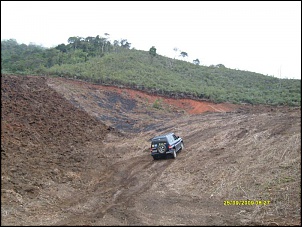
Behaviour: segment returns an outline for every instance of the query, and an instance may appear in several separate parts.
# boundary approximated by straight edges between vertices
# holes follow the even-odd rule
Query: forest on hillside
[[[1,41],[1,74],[28,75],[42,75],[63,77],[88,81],[92,83],[127,87],[161,95],[208,100],[218,103],[222,102],[276,105],[301,106],[301,80],[291,79],[281,79],[253,72],[227,68],[223,64],[207,66],[200,65],[199,58],[190,63],[184,60],[174,59],[156,54],[156,47],[150,46],[150,51],[135,50],[127,39],[115,40],[111,43],[107,37],[68,37],[68,45],[60,44],[52,48],[46,48],[33,44],[20,44],[14,39],[5,40]],[[184,58],[188,55],[185,51],[178,54]]]

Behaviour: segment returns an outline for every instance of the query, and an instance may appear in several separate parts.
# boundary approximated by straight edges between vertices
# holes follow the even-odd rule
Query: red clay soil
[[[161,99],[168,105],[172,105],[180,109],[182,109],[191,114],[199,114],[205,112],[227,112],[232,110],[237,106],[233,104],[225,104],[227,103],[217,104],[213,103],[204,101],[200,101],[188,99],[176,99],[147,94],[143,92],[134,90],[127,89],[123,89],[123,91],[127,92],[130,96],[131,98],[135,98],[137,96],[145,98],[151,101],[151,102],[155,102],[156,100]]]
[[[125,88],[121,88],[113,86],[108,86],[92,84],[87,82],[76,80],[72,80],[72,83],[79,85],[77,86],[82,86],[91,88],[95,89],[106,90],[117,93],[122,94],[122,93],[132,99],[136,99],[138,98],[153,104],[157,100],[164,102],[164,103],[185,111],[190,114],[198,114],[206,112],[229,112],[234,110],[238,108],[238,105],[233,104],[229,103],[223,103],[217,104],[212,102],[206,101],[194,100],[186,98],[177,99],[165,97],[158,95],[149,94],[146,92]],[[64,79],[62,79],[62,82],[67,81]]]

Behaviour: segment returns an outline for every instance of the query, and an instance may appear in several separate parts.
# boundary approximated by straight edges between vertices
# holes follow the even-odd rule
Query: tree
[[[60,52],[66,53],[67,51],[67,46],[65,44],[62,44],[58,45],[56,48],[55,46],[56,49],[62,51]]]
[[[72,45],[75,50],[76,48],[76,43],[77,37],[69,37],[68,39],[68,43]]]
[[[76,49],[77,49],[78,46],[83,39],[84,38],[80,37],[76,36],[78,37],[69,37],[68,42],[70,44],[72,44],[73,48]]]
[[[102,55],[104,52],[104,48],[106,44],[107,40],[107,38],[103,38],[103,36],[100,40],[101,44]]]
[[[188,54],[187,53],[182,51],[180,54],[180,57],[181,55],[184,59],[184,57],[188,57]]]
[[[110,34],[106,33],[103,34],[106,36],[105,41],[105,48],[108,50],[104,50],[108,52],[109,52],[109,48],[111,45],[110,40],[109,42]]]
[[[156,55],[156,49],[153,45],[149,50],[149,53],[151,57],[151,64],[153,61],[153,59]]]
[[[151,57],[155,57],[156,55],[156,49],[153,45],[149,50],[149,55],[150,53]]]
[[[119,41],[118,40],[114,40],[113,44],[115,47],[119,46]]]
[[[89,36],[85,38],[85,41],[89,43],[92,43],[95,38],[91,36]]]
[[[217,64],[216,67],[219,68],[227,68],[222,64]]]
[[[118,40],[114,40],[113,43],[113,51],[116,52],[117,52],[117,51],[119,47],[120,42]]]
[[[193,63],[196,65],[199,65],[200,63],[199,59],[198,58],[194,60],[193,59]]]
[[[121,46],[127,49],[130,49],[131,43],[128,42],[127,39],[122,39],[120,42]]]

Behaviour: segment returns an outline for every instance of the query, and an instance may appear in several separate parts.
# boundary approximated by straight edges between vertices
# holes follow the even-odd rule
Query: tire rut
[[[82,223],[100,223],[107,213],[113,215],[117,209],[124,211],[119,213],[122,215],[130,215],[136,218],[135,211],[131,212],[129,208],[133,207],[136,197],[148,190],[162,173],[168,167],[172,164],[173,160],[162,160],[155,161],[151,160],[149,156],[144,157],[134,157],[131,161],[127,160],[120,161],[111,166],[107,171],[101,174],[107,177],[102,177],[102,181],[98,189],[96,189],[91,193],[85,196],[85,198],[79,198],[77,206],[86,206],[92,200],[97,200],[85,214],[85,217],[74,213],[70,215],[63,220],[59,221],[56,225],[70,225]],[[106,203],[102,205],[100,201],[106,201]]]

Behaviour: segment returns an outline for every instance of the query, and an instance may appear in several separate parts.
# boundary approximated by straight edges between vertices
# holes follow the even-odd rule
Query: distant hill
[[[112,45],[106,38],[97,36],[84,38],[78,37],[70,37],[67,45],[61,44],[54,48],[45,48],[33,45],[18,44],[14,39],[1,41],[1,73],[10,74],[27,74],[57,76],[84,80],[94,83],[127,87],[167,96],[209,100],[217,103],[226,102],[238,104],[242,103],[257,104],[278,105],[301,106],[301,80],[293,79],[281,79],[253,72],[231,69],[227,68],[223,64],[208,66],[199,65],[198,59],[192,63],[183,60],[173,59],[156,54],[156,48],[151,46],[149,51],[130,49],[131,44],[126,39],[119,41],[115,40]]]

